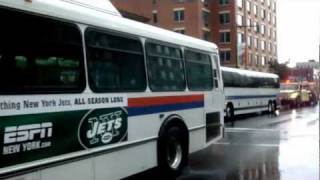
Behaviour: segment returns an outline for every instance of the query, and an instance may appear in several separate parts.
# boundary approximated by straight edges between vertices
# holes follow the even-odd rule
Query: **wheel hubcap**
[[[231,111],[230,107],[227,107],[227,111],[226,114],[227,112],[227,117],[231,117]]]
[[[268,110],[271,114],[272,110],[272,106],[270,102],[268,106]]]
[[[169,142],[167,148],[167,161],[169,165],[172,169],[177,169],[181,163],[182,159],[182,147],[180,143],[176,140],[173,140]]]

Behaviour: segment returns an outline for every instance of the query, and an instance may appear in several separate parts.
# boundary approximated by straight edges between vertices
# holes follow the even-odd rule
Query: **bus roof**
[[[239,69],[227,67],[221,67],[221,69],[222,71],[235,72],[242,74],[245,74],[249,76],[260,77],[278,78],[279,76],[275,74],[270,73],[260,72],[248,70]]]
[[[0,0],[0,6],[5,6],[39,14],[67,20],[98,27],[110,29],[116,31],[123,32],[148,38],[159,40],[170,43],[185,46],[210,52],[217,52],[217,46],[213,43],[191,37],[160,28],[135,21],[123,18],[110,2],[106,0],[62,0],[27,0],[31,2],[24,0]]]

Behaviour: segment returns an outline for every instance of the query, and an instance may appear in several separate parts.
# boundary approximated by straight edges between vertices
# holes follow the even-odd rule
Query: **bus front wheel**
[[[165,176],[169,178],[173,178],[178,176],[182,174],[183,168],[187,165],[188,159],[188,144],[185,142],[184,137],[185,139],[182,129],[177,126],[172,126],[167,129],[167,130],[159,140],[158,153],[158,163],[161,173]]]

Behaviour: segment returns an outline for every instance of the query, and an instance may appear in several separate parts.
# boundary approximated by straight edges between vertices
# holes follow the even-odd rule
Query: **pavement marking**
[[[280,132],[279,130],[271,129],[267,129],[263,128],[265,129],[253,128],[225,128],[225,132],[241,132],[250,131],[265,132]]]
[[[286,123],[290,121],[292,121],[292,119],[290,118],[281,120],[275,121],[273,121],[269,123],[262,126],[262,127],[269,126],[269,127],[276,126],[280,124]]]
[[[314,119],[316,120],[312,120],[307,122],[307,126],[311,126],[316,124],[318,120],[319,122],[319,119],[318,119]]]
[[[278,147],[281,145],[277,144],[252,144],[238,143],[222,142],[217,142],[213,144],[219,145],[223,145],[238,146],[249,146],[264,147]]]

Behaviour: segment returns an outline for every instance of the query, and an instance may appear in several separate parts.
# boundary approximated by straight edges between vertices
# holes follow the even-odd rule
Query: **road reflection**
[[[279,150],[280,134],[276,131],[257,132],[251,131],[252,132],[244,131],[232,132],[228,132],[225,140],[191,156],[191,160],[190,167],[193,169],[189,171],[189,175],[185,175],[178,179],[208,179],[231,180],[240,180],[271,179],[275,180],[280,179],[279,164],[278,157],[279,159]],[[217,169],[219,170],[212,171],[212,169]],[[265,138],[268,141],[264,141]]]
[[[189,166],[178,180],[299,180],[303,179],[308,180],[319,180],[319,114],[318,107],[312,107],[293,110],[289,110],[272,117],[268,115],[257,117],[247,117],[235,123],[236,127],[227,127],[224,139],[190,156],[190,162]],[[163,179],[157,171],[152,170],[130,177],[129,180],[136,179]]]

